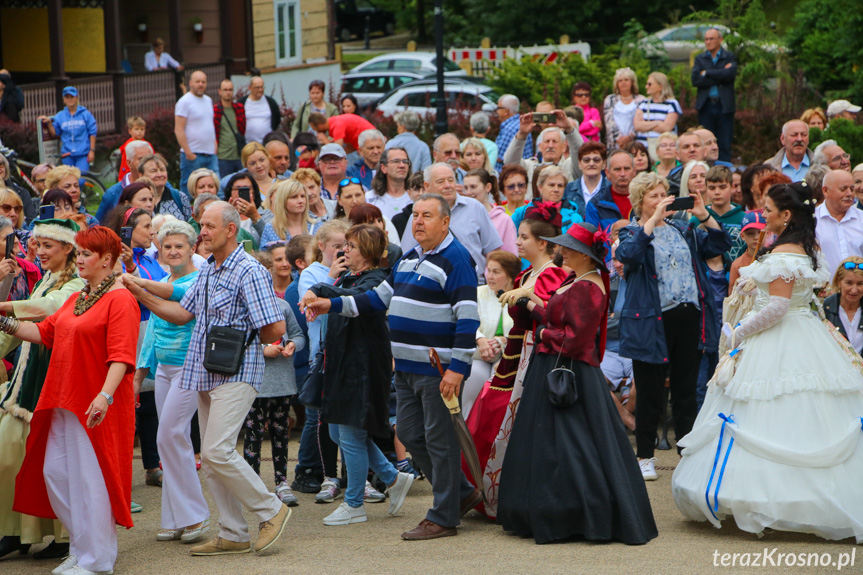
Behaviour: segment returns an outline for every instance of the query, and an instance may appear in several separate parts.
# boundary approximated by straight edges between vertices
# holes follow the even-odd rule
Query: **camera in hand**
[[[243,186],[238,188],[238,197],[248,203],[251,203],[251,197],[250,192],[251,188],[247,186]]]
[[[533,113],[532,116],[533,122],[538,123],[555,123],[557,120],[555,113]]]
[[[121,227],[121,239],[122,243],[128,247],[131,247],[132,236],[134,228],[132,227]]]
[[[55,207],[52,203],[48,205],[44,205],[40,207],[40,214],[39,219],[43,221],[46,220],[55,218]]]
[[[14,251],[15,241],[16,237],[14,232],[11,232],[6,238],[5,255],[5,259],[10,259],[14,256]]]
[[[343,251],[339,251],[338,253],[337,251],[336,258],[337,260],[342,258],[345,257],[345,252]]]
[[[694,208],[694,197],[690,196],[676,198],[667,208],[670,211],[675,211],[688,210]]]

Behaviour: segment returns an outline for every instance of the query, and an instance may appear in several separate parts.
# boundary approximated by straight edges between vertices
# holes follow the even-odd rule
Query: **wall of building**
[[[326,2],[319,0],[301,0],[300,4],[302,53],[303,63],[321,61],[327,57],[327,17]],[[252,0],[254,39],[255,67],[265,71],[273,71],[276,66],[275,39],[275,20],[273,0]]]
[[[0,36],[2,43],[3,67],[13,71],[28,72],[50,72],[50,40],[48,30],[48,9],[24,8],[0,8]],[[106,70],[103,10],[99,9],[87,8],[62,8],[65,65],[67,73],[100,73]]]
[[[184,63],[199,64],[218,62],[221,56],[221,47],[219,13],[219,3],[214,0],[183,0],[181,4],[180,29],[180,40]],[[120,1],[120,30],[121,44],[130,44],[141,43],[141,34],[138,30],[139,21],[147,22],[147,41],[151,42],[157,38],[162,38],[166,44],[166,52],[173,54],[177,51],[170,44],[168,5],[167,0],[148,0],[144,2]],[[195,18],[200,18],[203,28],[202,42],[198,43],[192,20]]]

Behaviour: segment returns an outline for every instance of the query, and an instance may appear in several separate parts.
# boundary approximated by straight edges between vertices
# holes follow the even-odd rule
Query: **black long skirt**
[[[643,544],[658,535],[642,474],[600,368],[577,362],[571,366],[576,375],[579,398],[572,406],[562,408],[553,406],[548,400],[546,376],[555,366],[556,356],[536,353],[526,373],[523,393],[502,468],[499,492],[498,521],[504,529],[521,536],[532,536],[538,544],[575,538],[597,541],[615,540],[628,544]]]

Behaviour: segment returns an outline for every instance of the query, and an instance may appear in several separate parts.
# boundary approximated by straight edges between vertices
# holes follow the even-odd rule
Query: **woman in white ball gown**
[[[733,339],[739,349],[733,376],[724,378],[719,368],[692,431],[679,442],[684,448],[681,460],[673,476],[672,489],[676,505],[687,518],[721,526],[721,521],[732,516],[740,529],[760,535],[766,529],[812,533],[832,541],[852,537],[863,543],[863,379],[859,357],[812,312],[813,288],[826,284],[830,278],[815,236],[814,201],[805,183],[775,185],[769,190],[764,211],[767,229],[779,235],[772,248],[740,272],[757,283],[754,309],[734,330]]]

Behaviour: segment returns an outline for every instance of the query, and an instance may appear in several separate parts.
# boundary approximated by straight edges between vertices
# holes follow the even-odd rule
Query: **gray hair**
[[[537,145],[543,142],[544,138],[547,133],[557,132],[559,134],[561,142],[565,142],[565,135],[562,129],[556,126],[552,126],[542,130],[537,139]]]
[[[226,227],[230,224],[234,224],[237,230],[239,231],[241,224],[241,219],[239,213],[234,206],[226,201],[220,200],[207,205],[205,211],[215,208],[220,209],[222,217],[222,224]]]
[[[781,132],[782,136],[787,136],[787,131],[791,124],[798,122],[803,124],[805,127],[807,123],[800,119],[796,118],[794,118],[784,123]],[[807,128],[808,130],[808,125]]]
[[[151,224],[153,228],[158,228],[165,223],[172,220],[178,220],[176,217],[170,214],[156,214],[152,219]]]
[[[478,111],[471,115],[470,120],[470,126],[473,131],[480,134],[484,134],[488,132],[490,128],[490,122],[489,115],[483,111]]]
[[[141,140],[133,140],[126,145],[126,157],[130,158],[134,156],[137,149],[146,148],[151,155],[155,152],[152,147],[147,141]]]
[[[458,144],[459,142],[459,137],[452,133],[444,133],[434,139],[433,148],[434,151],[439,151],[439,142],[446,138],[454,138]]]
[[[439,212],[442,217],[450,217],[451,213],[450,207],[447,201],[441,195],[432,193],[423,193],[417,198],[417,202],[421,201],[432,200],[439,202]]]
[[[619,148],[608,154],[607,161],[606,169],[610,171],[612,159],[618,155],[624,154],[629,157],[633,168],[635,167],[635,163],[634,156],[625,150]]]
[[[448,168],[455,176],[455,173],[451,166],[447,163],[443,162],[437,162],[439,163],[434,163],[426,167],[423,172],[424,182],[431,182],[431,175],[434,168],[438,166],[442,166]]]
[[[688,131],[679,135],[676,144],[676,151],[680,151],[681,141],[684,137],[693,137],[693,136],[698,138],[701,146],[704,147],[704,140],[700,135],[693,131]]]
[[[824,151],[827,147],[834,146],[838,146],[838,143],[832,139],[828,139],[819,144],[815,149],[813,153],[813,164],[821,164],[826,165],[828,162]]]
[[[520,103],[518,97],[512,94],[505,94],[500,97],[498,102],[499,106],[504,108],[515,114],[519,113],[519,109]]]
[[[202,193],[197,196],[194,202],[193,207],[193,213],[194,219],[199,220],[204,210],[204,205],[210,202],[215,201],[219,201],[220,199],[217,195],[210,193]]]
[[[825,164],[812,164],[804,179],[805,183],[815,192],[815,190],[821,190],[823,186],[823,181],[826,176],[832,170]]]
[[[360,133],[358,137],[358,144],[361,149],[369,139],[375,140],[379,140],[384,144],[386,140],[384,136],[379,130],[375,129],[367,129]]]
[[[157,235],[160,244],[164,241],[167,236],[174,235],[182,235],[187,239],[190,246],[194,246],[197,240],[197,234],[192,226],[175,218],[170,220],[166,220],[161,227]]]
[[[419,129],[421,122],[419,115],[411,111],[406,110],[396,114],[395,119],[396,123],[403,126],[407,132],[414,132]]]
[[[14,229],[12,233],[14,233],[15,224],[8,218],[4,216],[0,216],[0,231],[10,227]]]

